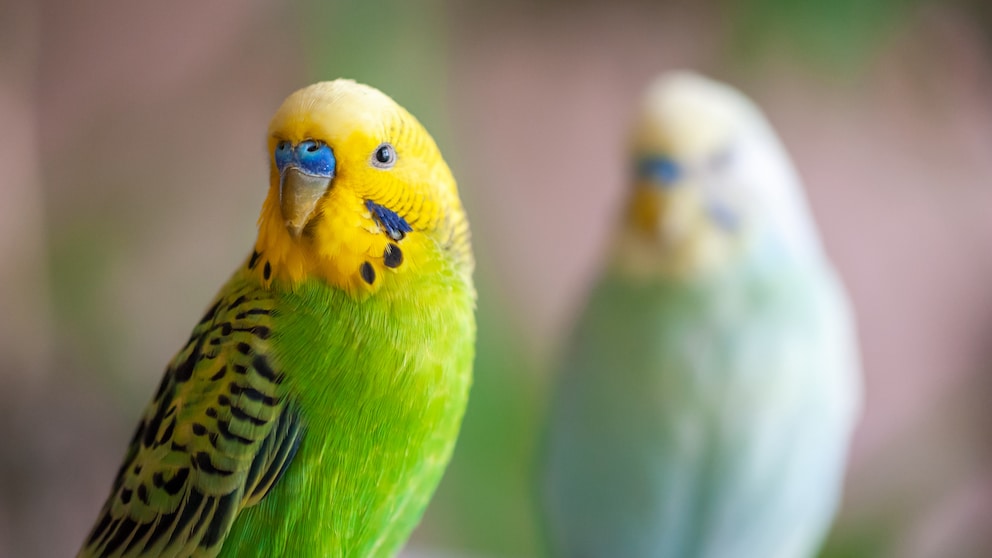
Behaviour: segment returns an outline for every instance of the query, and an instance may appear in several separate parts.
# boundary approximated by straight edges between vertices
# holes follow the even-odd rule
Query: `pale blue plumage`
[[[644,110],[648,123],[635,133],[635,148],[676,158],[687,171],[675,183],[653,184],[647,176],[637,182],[631,208],[618,236],[608,270],[598,280],[567,345],[551,406],[542,489],[548,539],[555,557],[804,558],[816,553],[838,505],[850,436],[860,401],[857,351],[852,320],[842,287],[820,249],[791,169],[761,116],[733,91],[697,76],[678,74],[655,85]],[[734,151],[731,161],[709,162],[729,141]],[[699,135],[685,140],[684,130]]]

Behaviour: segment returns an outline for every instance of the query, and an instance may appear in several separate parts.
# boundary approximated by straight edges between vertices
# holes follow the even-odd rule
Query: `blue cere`
[[[283,140],[276,145],[274,156],[277,168],[281,173],[286,167],[292,165],[297,167],[305,173],[313,176],[330,177],[334,175],[336,160],[330,147],[322,142],[314,140],[305,140],[294,146],[288,141]]]
[[[399,240],[403,238],[406,233],[412,232],[413,229],[405,219],[386,207],[377,204],[370,200],[366,200],[366,206],[376,217],[378,221],[392,239]]]
[[[637,172],[639,177],[655,181],[664,186],[671,185],[678,181],[681,176],[682,171],[678,164],[671,159],[661,156],[652,156],[643,158],[637,163]]]
[[[336,160],[330,147],[321,142],[313,140],[305,140],[296,146],[296,159],[305,172],[318,176],[332,176],[334,172],[336,164]]]

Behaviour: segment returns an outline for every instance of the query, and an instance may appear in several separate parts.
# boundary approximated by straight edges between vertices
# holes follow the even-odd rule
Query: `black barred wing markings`
[[[218,299],[195,328],[188,342],[171,362],[158,389],[132,439],[109,498],[79,556],[216,556],[239,510],[259,502],[276,483],[296,453],[302,434],[302,424],[281,388],[283,376],[267,358],[272,302],[262,290],[247,287]]]
[[[246,507],[259,503],[281,477],[295,456],[302,438],[303,431],[297,413],[290,409],[284,409],[273,428],[271,434],[264,439],[263,446],[258,455],[265,458],[255,460],[248,473],[245,484],[246,488],[243,501]]]

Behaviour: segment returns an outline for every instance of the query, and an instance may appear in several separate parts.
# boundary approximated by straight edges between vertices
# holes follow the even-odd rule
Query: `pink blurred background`
[[[828,251],[849,288],[859,319],[867,392],[866,412],[855,443],[844,509],[826,556],[980,557],[992,555],[992,457],[989,452],[992,387],[992,29],[980,3],[877,2],[890,13],[871,29],[840,26],[826,32],[842,49],[810,47],[788,32],[788,22],[767,23],[739,6],[774,5],[772,0],[731,5],[723,2],[510,2],[497,7],[480,2],[352,2],[226,5],[185,1],[149,5],[122,1],[25,3],[0,1],[0,162],[0,465],[0,556],[63,556],[75,553],[105,496],[135,422],[165,366],[212,295],[250,248],[266,180],[264,134],[271,113],[286,94],[310,81],[351,76],[381,88],[419,116],[434,133],[459,180],[474,229],[480,294],[480,369],[465,430],[451,470],[412,546],[492,556],[530,556],[539,553],[526,477],[545,387],[562,335],[596,270],[606,235],[624,191],[622,144],[631,105],[650,78],[665,69],[694,68],[736,85],[761,105],[787,145],[803,178]],[[509,418],[514,431],[491,424]]]

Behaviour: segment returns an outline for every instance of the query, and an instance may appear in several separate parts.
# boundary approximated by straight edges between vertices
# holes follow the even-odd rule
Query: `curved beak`
[[[317,202],[329,189],[333,177],[308,174],[295,165],[285,167],[280,176],[280,208],[287,228],[292,236],[299,237],[312,215]]]
[[[634,229],[648,237],[670,239],[679,238],[687,234],[697,226],[700,219],[705,215],[703,208],[705,203],[695,185],[687,183],[686,185],[668,189],[659,188],[655,182],[649,181],[637,185],[631,198],[628,218]]]

